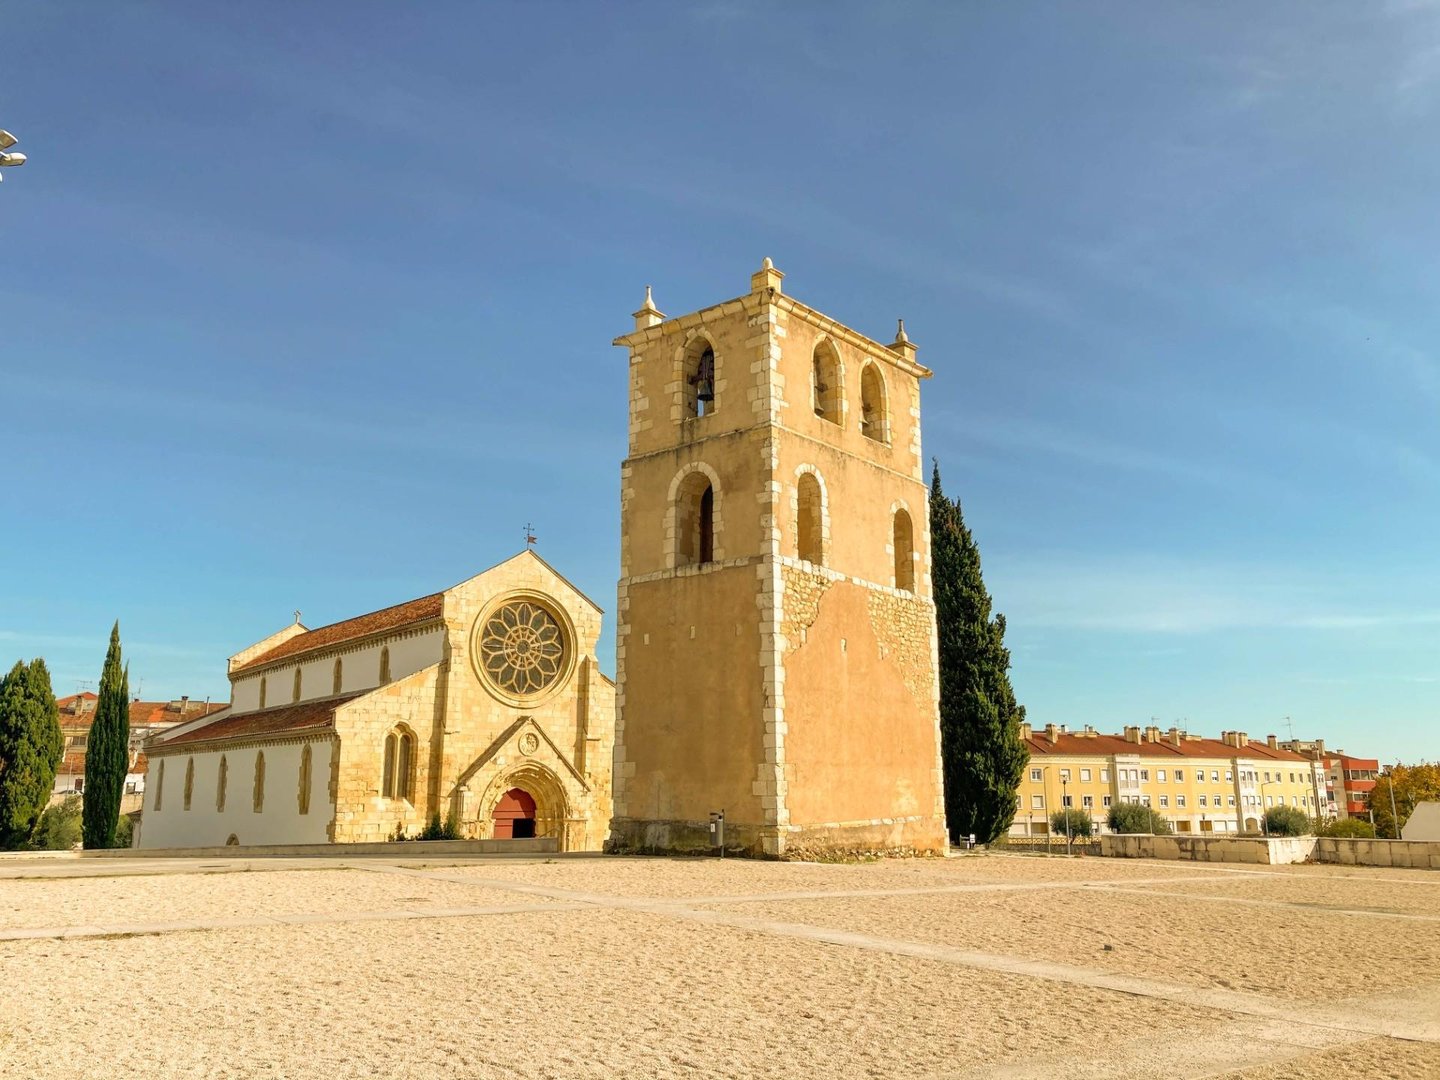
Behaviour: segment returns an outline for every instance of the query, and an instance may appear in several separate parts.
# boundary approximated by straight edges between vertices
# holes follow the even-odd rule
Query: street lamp
[[[15,146],[18,140],[10,132],[0,129],[0,167],[11,167],[23,165],[27,160],[26,155],[20,152],[8,152],[10,147]]]
[[[1275,783],[1274,781],[1261,782],[1260,788],[1261,792],[1261,815],[1262,829],[1264,836],[1268,838],[1268,819],[1266,813],[1267,808],[1265,804],[1265,789]]]
[[[1396,803],[1395,788],[1395,768],[1399,766],[1397,762],[1397,766],[1387,769],[1389,780],[1388,788],[1392,805],[1392,818],[1394,835],[1394,839],[1400,839],[1400,824],[1398,818],[1398,812]]]

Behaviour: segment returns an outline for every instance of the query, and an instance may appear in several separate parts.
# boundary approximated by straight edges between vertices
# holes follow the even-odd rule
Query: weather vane
[[[525,540],[527,547],[531,547],[537,544],[537,538],[533,532],[534,526],[527,523],[524,528],[525,532]]]

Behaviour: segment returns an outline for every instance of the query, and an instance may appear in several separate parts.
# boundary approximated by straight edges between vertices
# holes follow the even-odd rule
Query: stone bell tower
[[[920,438],[919,382],[930,376],[901,326],[895,342],[883,346],[782,293],[782,273],[766,259],[746,295],[673,319],[660,314],[648,291],[632,332],[614,341],[629,350],[629,447],[621,472],[621,575],[618,588],[617,711],[611,847],[617,850],[697,850],[707,848],[709,813],[724,810],[727,846],[765,855],[853,848],[943,850],[945,839],[938,725],[935,618],[930,586],[928,512]]]

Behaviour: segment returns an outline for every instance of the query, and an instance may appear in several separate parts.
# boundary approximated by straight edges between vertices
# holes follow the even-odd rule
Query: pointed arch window
[[[898,590],[914,591],[914,558],[913,527],[909,512],[902,508],[895,511],[893,523],[893,542],[895,586]]]
[[[711,415],[717,410],[716,385],[716,360],[713,348],[705,338],[698,338],[685,349],[683,365],[685,408],[684,417],[691,418]]]
[[[183,792],[183,810],[188,812],[191,808],[194,783],[194,757],[187,757],[187,762]]]
[[[217,812],[224,812],[228,783],[228,764],[227,757],[222,754],[218,769],[216,807]]]
[[[415,751],[415,736],[407,729],[402,726],[394,729],[387,735],[384,746],[384,758],[382,772],[382,796],[386,798],[413,801],[413,779]]]
[[[832,343],[827,340],[816,346],[812,356],[812,403],[814,415],[837,425],[842,422],[842,393],[839,355]]]
[[[796,536],[797,554],[800,559],[820,565],[824,565],[824,518],[823,495],[819,481],[813,473],[805,472],[800,475],[797,482],[797,503]]]
[[[889,422],[886,390],[883,376],[878,365],[872,362],[865,365],[861,373],[861,416],[860,429],[864,436],[875,441],[889,443]]]
[[[298,810],[300,815],[305,815],[309,813],[312,776],[312,752],[310,744],[306,744],[302,750],[299,769]]]
[[[332,685],[332,695],[338,695],[342,692],[343,678],[343,660],[337,656],[334,662],[333,668]]]
[[[265,789],[265,759],[263,751],[259,751],[255,758],[252,803],[253,812],[258,813],[263,812]]]
[[[303,672],[301,667],[297,666],[294,673],[292,701],[296,702],[300,701],[302,695],[303,677]]]
[[[390,651],[388,646],[382,648],[379,661],[379,684],[383,686],[388,684],[391,680],[391,670]]]
[[[685,476],[677,490],[674,514],[676,566],[701,565],[715,561],[715,529],[716,521],[715,492],[708,478],[703,472],[695,471]]]

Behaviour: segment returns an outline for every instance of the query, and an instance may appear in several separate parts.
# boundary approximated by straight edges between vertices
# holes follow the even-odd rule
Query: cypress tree
[[[114,844],[125,777],[129,762],[129,707],[128,668],[122,666],[118,620],[113,628],[101,677],[96,708],[87,743],[83,797],[82,834],[85,849],[108,848]]]
[[[979,843],[990,843],[1008,830],[1016,813],[1015,798],[1030,754],[1018,730],[1025,709],[1017,704],[1009,678],[1010,655],[1003,643],[1006,622],[1002,614],[991,615],[991,599],[983,583],[979,550],[963,519],[960,504],[943,495],[938,460],[934,466],[930,499],[933,592],[937,610],[940,688],[940,719],[947,827],[953,841],[974,833]]]
[[[28,665],[18,662],[0,682],[0,848],[14,849],[29,840],[48,801],[63,751],[63,739],[49,673],[43,660],[35,659]]]

